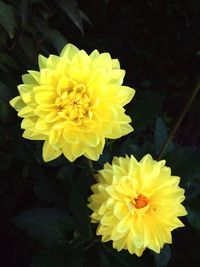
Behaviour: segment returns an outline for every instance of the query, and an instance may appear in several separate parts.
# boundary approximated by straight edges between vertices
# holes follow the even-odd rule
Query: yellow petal
[[[71,130],[65,129],[64,128],[63,135],[64,139],[68,142],[74,144],[78,144],[82,142],[83,138],[83,134],[80,132],[75,130],[69,129]]]
[[[39,55],[38,57],[38,61],[40,70],[44,68],[46,68],[47,64],[47,58],[42,55]]]
[[[9,101],[11,102],[9,102],[12,107],[17,111],[19,111],[25,107],[26,106],[21,97],[22,96],[18,96],[16,97],[11,100]]]
[[[30,75],[34,78],[34,79],[38,84],[40,81],[40,72],[38,71],[34,71],[30,70],[28,71]]]
[[[108,97],[110,100],[123,106],[125,105],[131,101],[135,94],[135,90],[134,89],[127,86],[122,86],[111,84],[108,88]]]
[[[24,117],[35,116],[34,111],[30,106],[25,106],[25,107],[21,109],[18,113],[19,118],[20,117]]]
[[[45,92],[37,93],[35,96],[35,100],[38,104],[42,105],[49,104],[54,104],[55,102],[55,96],[56,98],[55,92],[47,91]]]
[[[51,161],[52,160],[58,157],[62,154],[62,151],[58,149],[58,150],[53,149],[53,147],[49,144],[50,143],[46,140],[43,145],[43,149],[42,154],[43,152],[43,158],[45,162]]]
[[[75,144],[67,143],[67,142],[63,144],[62,149],[63,153],[68,160],[72,162],[77,158],[81,156],[83,153],[83,146],[80,144]]]
[[[43,134],[36,132],[38,131],[33,131],[25,130],[22,136],[27,139],[32,140],[45,140],[46,136]]]
[[[60,54],[61,57],[65,57],[69,59],[70,61],[73,57],[79,50],[77,47],[69,43],[69,44],[66,45],[62,50]]]
[[[84,153],[83,152],[84,156],[85,156],[90,159],[93,160],[97,161],[101,154],[102,154],[105,141],[104,140],[100,142],[99,143],[96,147],[91,147],[85,146]]]
[[[23,129],[34,128],[36,121],[37,121],[37,117],[27,117],[23,119],[21,124],[21,128]]]
[[[37,82],[31,74],[25,74],[23,75],[22,76],[22,80],[24,84],[37,84]]]
[[[101,139],[100,138],[95,132],[89,133],[90,132],[84,134],[84,140],[85,144],[91,147],[96,147],[99,143]]]

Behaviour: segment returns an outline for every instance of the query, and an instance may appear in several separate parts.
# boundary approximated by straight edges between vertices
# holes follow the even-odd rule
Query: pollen
[[[139,209],[143,208],[149,204],[149,202],[148,198],[147,198],[141,194],[135,199],[135,208]]]

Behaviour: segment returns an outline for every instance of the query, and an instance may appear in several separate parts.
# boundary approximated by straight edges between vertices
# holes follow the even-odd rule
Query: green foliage
[[[163,267],[167,266],[167,265],[171,258],[171,250],[169,246],[170,245],[165,245],[163,249],[162,249],[160,254],[154,254],[155,264],[156,262],[156,267]]]
[[[143,130],[154,121],[155,118],[161,109],[162,103],[162,98],[159,94],[154,92],[146,91],[139,95],[139,97],[133,100],[131,104],[131,109],[129,113],[133,117],[133,121],[134,127],[136,132],[139,132]]]
[[[13,39],[16,26],[15,17],[15,13],[12,5],[6,4],[2,1],[0,1],[0,23],[5,30],[6,30],[10,37],[11,39],[12,37]]]
[[[80,30],[83,34],[83,25],[81,17],[80,10],[79,11],[78,6],[75,0],[71,0],[65,1],[66,0],[62,0],[58,2],[59,7],[65,12],[65,14],[69,16],[70,18]]]
[[[187,208],[188,214],[188,220],[192,227],[197,228],[195,229],[200,230],[200,210],[199,201],[195,200],[197,201],[193,201],[193,202],[188,204]],[[199,193],[200,195],[200,192]]]
[[[14,219],[15,224],[21,229],[25,229],[27,232],[27,234],[36,239],[40,242],[42,246],[47,247],[51,247],[56,244],[64,242],[65,238],[63,231],[61,231],[61,225],[64,224],[65,226],[65,231],[68,230],[68,231],[73,229],[73,220],[69,216],[65,210],[56,209],[52,208],[35,208],[33,209],[27,210],[17,215]]]
[[[200,178],[199,173],[200,175],[200,151],[198,147],[189,147],[184,146],[184,147],[177,148],[173,151],[168,154],[167,154],[166,158],[167,162],[172,169],[174,174],[179,176],[182,177],[182,181],[185,183],[190,182],[195,179],[199,179]]]
[[[147,152],[157,159],[161,149],[169,134],[184,103],[189,95],[194,72],[199,66],[199,31],[199,1],[194,0],[184,6],[168,1],[162,5],[159,0],[149,1],[97,1],[64,0],[60,1],[31,0],[9,1],[0,2],[0,156],[1,185],[0,190],[0,222],[0,238],[2,245],[0,249],[0,266],[41,267],[79,267],[88,266],[111,267],[154,267],[175,266],[188,267],[181,256],[190,237],[191,230],[198,236],[200,228],[200,163],[199,134],[200,130],[199,119],[195,117],[200,114],[198,99],[166,150],[163,157],[174,174],[181,177],[181,186],[185,189],[186,203],[188,214],[184,229],[173,233],[173,245],[165,245],[160,254],[154,254],[148,251],[140,258],[123,251],[119,253],[113,249],[110,243],[102,243],[96,235],[96,225],[90,223],[89,217],[90,211],[87,207],[87,199],[91,193],[90,186],[94,181],[85,159],[81,158],[71,164],[63,156],[49,163],[44,163],[41,154],[42,142],[22,139],[21,121],[9,105],[9,100],[17,95],[17,85],[21,83],[21,76],[29,69],[38,69],[37,62],[38,54],[58,54],[68,41],[73,43],[89,52],[97,48],[100,52],[108,51],[115,57],[120,59],[120,63],[126,71],[126,83],[136,88],[136,95],[131,103],[125,107],[127,114],[131,116],[134,132],[118,140],[107,140],[103,154],[97,162],[93,163],[94,169],[101,169],[104,163],[112,160],[113,156],[134,155],[139,161]],[[195,258],[199,267],[200,255],[194,255],[193,248],[189,246],[190,258]],[[200,243],[196,240],[195,247],[199,247]],[[163,33],[158,35],[155,29]]]
[[[166,127],[162,119],[161,118],[157,118],[156,120],[155,129],[154,139],[155,149],[158,156],[160,152],[163,144],[166,142],[168,135]],[[174,150],[174,146],[172,142],[170,142],[170,143],[167,148],[166,147],[165,153],[167,153],[173,150]]]

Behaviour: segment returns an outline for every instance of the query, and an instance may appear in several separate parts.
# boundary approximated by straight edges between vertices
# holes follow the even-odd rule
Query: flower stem
[[[94,176],[94,170],[92,162],[89,158],[87,161],[88,161],[88,165],[89,169],[91,175]]]
[[[174,136],[174,135],[178,129],[185,116],[187,112],[191,106],[200,88],[200,81],[198,81],[190,97],[186,103],[185,104],[182,111],[179,116],[174,126],[167,139],[162,146],[160,151],[159,153],[158,160],[160,160],[163,156],[163,155],[172,139]]]

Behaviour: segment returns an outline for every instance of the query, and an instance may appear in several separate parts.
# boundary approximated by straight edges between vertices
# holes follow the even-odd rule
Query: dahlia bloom
[[[165,161],[154,161],[148,153],[139,163],[133,156],[123,158],[121,157],[113,159],[112,164],[106,163],[103,170],[100,170],[96,175],[98,182],[91,187],[93,194],[90,196],[88,205],[93,212],[91,218],[93,223],[98,223],[97,231],[97,235],[102,235],[102,242],[113,241],[113,247],[119,251],[126,248],[131,254],[135,253],[137,256],[141,256],[146,247],[158,253],[165,243],[172,243],[171,231],[175,228],[185,226],[177,217],[186,215],[186,209],[180,204],[184,199],[184,190],[178,186],[180,178],[176,176],[171,176],[171,172],[170,168],[165,166]]]
[[[18,116],[23,118],[20,128],[24,129],[23,137],[32,140],[44,140],[43,151],[43,157],[46,162],[55,159],[63,153],[68,160],[73,161],[78,157],[82,155],[93,160],[97,160],[102,152],[105,142],[105,138],[115,139],[127,134],[133,130],[129,124],[131,121],[130,117],[126,115],[123,106],[130,102],[134,95],[135,90],[126,86],[122,86],[125,71],[121,69],[118,59],[112,59],[109,53],[100,53],[95,49],[89,56],[84,50],[80,50],[72,44],[67,44],[61,52],[60,56],[51,55],[47,58],[39,54],[39,71],[28,71],[28,73],[22,76],[23,84],[19,85],[18,88],[20,95],[10,101],[11,106],[15,108],[18,112]]]

